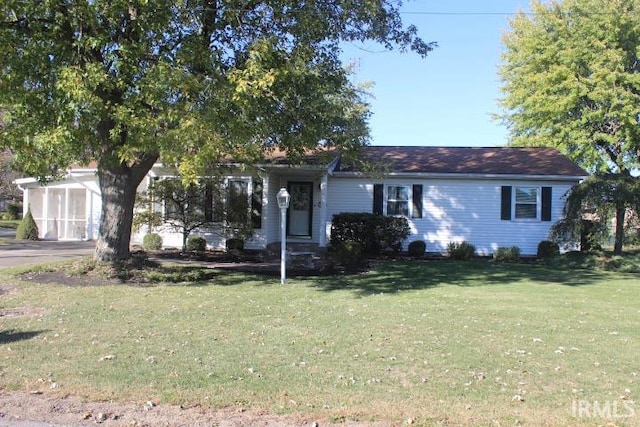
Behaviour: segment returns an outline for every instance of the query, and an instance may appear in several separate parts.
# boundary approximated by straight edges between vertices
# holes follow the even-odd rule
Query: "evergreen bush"
[[[512,246],[510,247],[499,247],[493,256],[493,259],[498,262],[515,262],[519,261],[520,256],[521,252],[520,248],[517,246]]]
[[[30,208],[28,208],[27,212],[19,224],[16,231],[16,240],[39,240],[39,233],[37,225],[31,213]]]
[[[336,246],[330,246],[329,250],[329,254],[336,264],[346,266],[354,266],[364,261],[364,256],[361,242],[348,241]]]
[[[2,216],[3,220],[16,220],[20,218],[21,206],[16,204],[10,203],[6,205],[5,210]]]
[[[559,249],[559,245],[555,242],[547,240],[543,240],[538,244],[537,253],[537,257],[543,259],[549,259],[557,257],[560,253]]]
[[[410,256],[418,258],[423,257],[426,251],[426,244],[424,241],[418,240],[416,241],[412,241],[408,246],[408,253]]]
[[[156,233],[150,233],[145,235],[143,239],[143,248],[146,250],[158,250],[162,249],[163,241],[162,237]]]
[[[232,251],[230,250],[240,251],[244,250],[244,240],[239,238],[231,238],[226,240],[226,249]]]
[[[206,251],[206,240],[204,237],[198,236],[192,236],[188,238],[187,243],[187,250],[189,251],[202,252]]]
[[[458,260],[468,260],[472,259],[475,255],[476,249],[474,245],[466,241],[461,242],[450,242],[448,246],[448,254],[451,259]]]

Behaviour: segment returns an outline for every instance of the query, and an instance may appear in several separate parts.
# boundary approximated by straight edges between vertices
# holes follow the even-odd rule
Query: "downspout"
[[[17,187],[23,194],[22,198],[23,202],[24,202],[26,194],[28,198],[28,196],[27,189],[22,187],[20,184],[15,183],[15,180],[14,183]],[[24,217],[28,208],[28,204],[29,204],[27,200],[27,203],[24,203],[23,204],[23,212],[22,217]]]
[[[328,173],[324,173],[321,179],[320,188],[320,199],[321,197],[320,206],[320,219],[319,241],[318,246],[322,248],[326,247],[328,239],[327,232],[328,234],[327,225],[328,224],[327,217],[327,207]]]

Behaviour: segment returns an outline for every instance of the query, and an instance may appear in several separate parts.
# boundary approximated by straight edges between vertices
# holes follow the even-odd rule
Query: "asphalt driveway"
[[[0,246],[0,268],[6,268],[20,265],[35,264],[86,256],[92,254],[95,248],[95,241],[23,241],[6,239],[10,242],[8,245]],[[7,237],[13,237],[4,233],[2,234]]]

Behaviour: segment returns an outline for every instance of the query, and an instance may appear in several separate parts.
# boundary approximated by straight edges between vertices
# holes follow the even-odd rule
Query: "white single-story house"
[[[284,154],[274,153],[263,163],[229,173],[224,179],[224,185],[234,188],[235,196],[245,197],[254,235],[244,246],[249,249],[263,249],[280,242],[280,215],[276,195],[280,188],[287,188],[292,197],[287,216],[287,242],[326,247],[329,241],[333,215],[344,212],[369,212],[407,217],[412,232],[407,242],[423,240],[429,252],[445,252],[450,242],[468,241],[476,246],[478,255],[490,255],[500,247],[518,246],[523,255],[535,255],[539,241],[548,239],[551,226],[562,217],[566,194],[573,186],[586,177],[587,173],[558,151],[551,148],[387,146],[366,146],[360,156],[371,164],[383,166],[382,172],[371,173],[345,163],[337,156],[329,160],[324,156],[309,156],[303,164],[290,165]],[[88,240],[97,238],[101,203],[95,168],[73,168],[61,181],[42,186],[34,179],[26,178],[15,181],[23,191],[24,210],[30,207],[43,239],[71,239]],[[224,248],[226,238],[215,231],[216,225],[214,221],[211,226],[197,230],[192,234],[204,236],[210,248]],[[181,247],[181,231],[164,227],[153,231],[162,234],[164,246]],[[142,184],[141,189],[170,174],[161,164],[154,166]],[[141,230],[133,234],[132,243],[139,243],[148,230]]]

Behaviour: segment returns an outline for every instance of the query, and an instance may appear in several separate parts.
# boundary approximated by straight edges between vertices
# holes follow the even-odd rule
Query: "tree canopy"
[[[348,72],[339,59],[341,41],[374,40],[387,48],[412,50],[424,56],[435,46],[418,38],[416,27],[404,27],[399,15],[400,0],[353,1],[235,0],[47,0],[39,2],[5,0],[0,7],[0,65],[0,109],[3,113],[0,145],[11,149],[22,171],[46,180],[73,164],[97,163],[102,199],[102,213],[96,257],[101,260],[128,258],[135,189],[157,159],[177,167],[185,178],[195,180],[207,165],[226,156],[251,163],[270,148],[279,147],[294,157],[307,149],[319,146],[356,147],[366,142],[368,109],[361,91],[349,81]]]
[[[504,36],[503,62],[500,68],[503,95],[501,102],[504,112],[502,118],[509,128],[511,144],[522,146],[554,146],[569,156],[588,171],[600,175],[629,177],[640,165],[640,48],[640,0],[556,0],[549,2],[534,1],[531,6],[531,14],[518,14],[511,22],[511,28]],[[624,210],[632,201],[621,203],[619,197],[606,197],[614,204],[609,207],[617,211],[616,250],[621,250]]]

